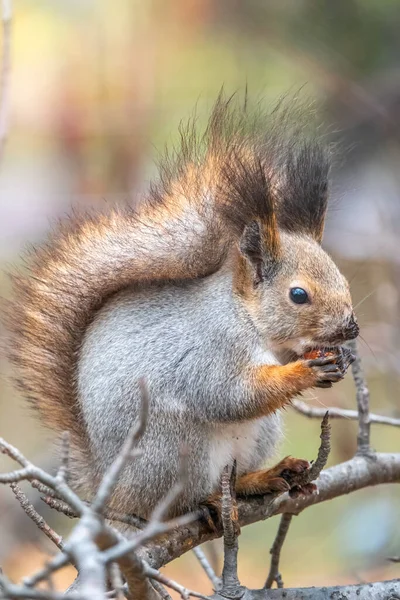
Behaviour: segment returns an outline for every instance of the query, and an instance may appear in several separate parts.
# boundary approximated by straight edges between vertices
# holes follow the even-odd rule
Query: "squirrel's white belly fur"
[[[209,478],[212,485],[217,487],[221,477],[221,473],[225,466],[231,464],[233,460],[237,460],[237,469],[239,473],[245,472],[249,470],[254,460],[254,454],[261,433],[262,425],[262,419],[247,423],[241,423],[216,427],[215,431],[210,435],[209,468]]]
[[[236,460],[237,473],[241,474],[260,467],[258,447],[262,445],[267,456],[271,458],[276,450],[277,439],[280,435],[281,430],[280,413],[266,417],[250,421],[225,425],[216,425],[210,436],[209,459],[209,478],[213,485],[218,486],[221,477],[221,473],[225,466]],[[278,360],[272,352],[258,349],[253,354],[254,364],[278,364]]]

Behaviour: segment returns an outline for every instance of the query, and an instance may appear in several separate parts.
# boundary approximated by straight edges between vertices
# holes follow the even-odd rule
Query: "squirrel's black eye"
[[[295,287],[290,289],[290,298],[294,303],[299,304],[304,304],[304,303],[308,302],[309,298],[307,292],[303,289],[299,287]]]

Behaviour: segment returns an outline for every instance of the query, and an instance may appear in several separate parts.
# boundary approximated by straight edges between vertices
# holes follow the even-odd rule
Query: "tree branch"
[[[400,453],[377,453],[371,456],[356,456],[350,460],[323,470],[317,482],[318,493],[306,496],[291,498],[287,493],[280,496],[274,494],[238,500],[239,526],[245,526],[266,519],[272,516],[286,512],[297,514],[309,506],[316,504],[368,487],[386,483],[400,483]],[[164,538],[162,545],[150,543],[140,550],[151,565],[157,568],[168,563],[198,545],[222,535],[222,530],[212,531],[203,520],[198,520],[182,528],[177,529]]]
[[[102,510],[104,518],[113,521],[122,523],[136,529],[144,529],[149,522],[135,515],[120,513],[110,508],[106,508]],[[72,519],[79,518],[79,514],[72,509],[68,504],[49,495],[41,498],[45,504]],[[32,486],[39,490],[43,489],[41,485],[36,485],[40,482],[31,481]],[[47,490],[43,490],[45,494]],[[86,503],[88,507],[90,505]]]
[[[62,551],[64,545],[62,537],[55,532],[46,522],[42,516],[37,512],[32,504],[27,497],[17,485],[13,482],[10,486],[15,496],[22,508],[28,516],[47,537]]]
[[[224,562],[222,576],[222,585],[220,590],[220,594],[227,598],[233,599],[242,597],[244,593],[244,589],[240,584],[237,567],[238,545],[238,538],[237,523],[238,519],[237,514],[236,500],[234,496],[234,492],[236,480],[236,466],[235,462],[232,468],[228,466],[224,469],[221,480],[222,495],[221,500],[221,518],[223,529],[224,553]]]
[[[216,574],[214,570],[208,560],[203,550],[199,547],[194,547],[193,551],[199,562],[209,579],[213,586],[214,590],[219,591],[221,584],[221,580]]]
[[[306,403],[298,399],[293,399],[291,405],[296,411],[309,418],[315,418],[319,419],[323,418],[324,415],[328,410],[330,419],[344,419],[359,420],[359,413],[355,410],[343,409],[336,407],[321,408],[310,406]],[[370,413],[369,418],[371,424],[379,424],[400,427],[400,419],[392,417]]]
[[[400,597],[400,580],[393,580],[381,582],[343,586],[299,588],[295,588],[251,590],[246,590],[245,600],[398,600]],[[221,596],[215,594],[214,599],[222,600]]]
[[[127,462],[132,456],[133,450],[145,432],[147,421],[149,404],[148,391],[143,379],[139,380],[141,394],[141,409],[138,421],[132,428],[121,450],[102,480],[92,504],[92,511],[102,514],[111,495],[118,481],[120,475]]]
[[[352,373],[356,388],[357,407],[359,416],[359,427],[357,439],[357,452],[360,454],[368,454],[370,451],[370,419],[369,410],[370,396],[363,371],[359,354],[356,340],[352,340],[349,344],[355,356],[355,361],[351,364]]]
[[[273,544],[270,551],[271,555],[271,561],[269,573],[264,587],[270,589],[275,581],[278,588],[283,588],[283,581],[279,569],[279,563],[281,550],[290,526],[293,515],[289,513],[284,513],[281,517],[280,524]]]

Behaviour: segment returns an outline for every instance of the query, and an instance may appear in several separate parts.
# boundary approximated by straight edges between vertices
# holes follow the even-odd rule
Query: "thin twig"
[[[97,513],[102,514],[111,495],[118,481],[120,475],[127,462],[132,456],[132,451],[137,444],[144,433],[146,428],[148,414],[149,404],[148,390],[143,379],[139,379],[139,383],[141,392],[141,408],[139,418],[137,422],[132,428],[118,455],[104,476],[91,506],[93,511]]]
[[[291,402],[291,406],[298,412],[309,418],[315,418],[322,419],[327,410],[329,413],[329,419],[346,419],[357,420],[359,419],[359,415],[358,411],[333,407],[323,408],[311,406],[304,402],[298,399],[293,399]],[[370,424],[379,424],[400,427],[400,419],[392,417],[370,413]]]
[[[311,482],[318,478],[321,472],[326,465],[329,455],[331,448],[330,442],[331,434],[331,427],[329,421],[329,414],[330,413],[326,412],[322,420],[321,425],[321,430],[320,437],[321,441],[317,456],[317,458],[311,466],[310,470],[308,472],[308,482]]]
[[[54,477],[32,463],[16,448],[7,442],[2,438],[0,438],[0,452],[8,456],[18,463],[23,469],[0,475],[0,483],[15,483],[22,480],[37,480],[43,485],[53,490],[79,514],[86,510],[86,505],[72,489],[63,481],[58,480]]]
[[[74,511],[66,502],[50,496],[45,496],[40,499],[51,508],[59,512],[72,519],[79,518],[79,514]]]
[[[312,464],[309,470],[308,470],[303,473],[296,476],[296,488],[300,488],[306,486],[317,479],[326,465],[329,455],[331,447],[330,445],[331,427],[329,421],[329,413],[325,412],[324,416],[321,423],[321,430],[320,437],[321,441],[316,459]]]
[[[244,589],[240,584],[237,567],[238,544],[237,533],[237,521],[238,523],[236,500],[234,495],[236,472],[236,465],[235,462],[231,470],[227,465],[223,471],[221,482],[222,493],[221,502],[221,517],[223,528],[224,554],[224,561],[222,577],[221,595],[231,598],[239,598],[243,596]]]
[[[128,598],[148,600],[159,600],[159,595],[152,585],[146,572],[146,564],[134,553],[130,553],[119,559],[118,564],[124,575],[127,585]]]
[[[221,586],[221,580],[216,574],[214,570],[208,560],[202,548],[198,546],[193,549],[193,551],[199,562],[212,584],[215,591],[219,590]]]
[[[189,525],[197,520],[197,513],[189,513],[184,515],[183,515],[162,523],[153,523],[150,521],[147,528],[134,536],[133,539],[121,542],[103,553],[103,558],[106,563],[118,560],[122,556],[134,551],[146,543],[162,535],[170,532],[175,529]]]
[[[152,579],[151,583],[157,592],[160,596],[162,600],[172,600],[172,598],[166,589],[157,581]]]
[[[85,600],[81,593],[70,593],[66,594],[62,592],[31,588],[24,585],[17,585],[12,583],[2,574],[0,574],[0,598],[6,600],[12,599],[19,600],[23,599],[40,600]]]
[[[56,479],[61,482],[68,483],[69,467],[69,453],[70,439],[69,432],[65,431],[62,435],[61,442],[61,463],[57,473]]]
[[[271,561],[269,573],[264,588],[271,588],[274,581],[276,582],[278,588],[282,588],[284,587],[282,578],[279,569],[280,553],[288,531],[293,515],[288,513],[286,513],[281,516],[279,527],[273,544],[270,551],[271,557]]]
[[[110,521],[120,522],[134,528],[142,530],[148,525],[148,521],[135,515],[120,513],[110,508],[105,508],[103,511],[103,516]],[[75,519],[80,517],[67,503],[50,496],[46,496],[41,498],[49,507],[54,509],[70,518]],[[88,508],[90,506],[87,502]]]
[[[48,497],[50,497],[54,499],[59,499],[61,503],[62,502],[63,502],[59,497],[59,495],[51,488],[41,483],[40,481],[34,479],[30,481],[31,486],[36,489],[41,493],[45,494]]]
[[[357,453],[362,455],[369,454],[371,450],[370,445],[370,421],[369,408],[370,396],[365,377],[363,371],[356,341],[354,340],[349,344],[355,356],[355,360],[351,366],[353,378],[355,383],[356,391],[357,406],[359,418],[359,426],[357,440]]]
[[[155,508],[147,525],[144,529],[135,535],[133,539],[122,542],[114,546],[106,551],[104,558],[107,562],[118,560],[122,556],[134,551],[148,541],[155,538],[176,528],[191,523],[197,519],[196,513],[190,513],[179,516],[164,522],[163,520],[176,499],[182,492],[186,484],[188,475],[187,468],[187,449],[181,450],[181,465],[180,474],[177,482]]]
[[[9,109],[10,87],[11,65],[11,40],[12,18],[12,7],[11,0],[2,0],[2,25],[3,33],[2,56],[2,61],[0,77],[0,165],[2,162],[4,149],[8,134],[9,126]]]
[[[191,597],[195,597],[204,600],[209,600],[209,597],[202,594],[186,588],[175,581],[167,577],[163,574],[144,563],[144,571],[147,576],[153,580],[157,581],[162,584],[179,593],[182,599],[187,600]]]
[[[115,592],[115,596],[116,600],[124,600],[125,596],[124,590],[124,586],[119,566],[115,563],[111,563],[109,567],[109,574],[111,586]]]
[[[34,574],[30,576],[23,579],[23,584],[27,587],[34,587],[40,582],[44,580],[48,580],[51,575],[62,568],[69,564],[71,561],[68,555],[59,553],[53,558],[41,569]]]
[[[183,491],[188,479],[188,448],[184,445],[180,451],[180,470],[177,482],[174,485],[171,489],[155,508],[151,517],[151,522],[156,523],[163,521],[170,508]]]
[[[23,509],[28,516],[47,537],[62,551],[64,545],[62,537],[58,534],[49,526],[41,515],[37,512],[32,504],[27,497],[17,485],[13,482],[10,486],[15,496]]]
[[[191,596],[201,598],[207,598],[201,594],[187,589],[176,582],[168,578],[152,567],[139,556],[135,553],[127,550],[124,554],[120,554],[118,558],[118,564],[125,578],[129,592],[135,598],[146,600],[156,600],[156,592],[150,584],[149,579],[155,580],[180,593],[181,597],[186,600]],[[115,543],[124,538],[120,533],[114,530],[103,530],[98,541],[100,548],[105,550],[115,548]],[[106,554],[103,552],[103,561]]]

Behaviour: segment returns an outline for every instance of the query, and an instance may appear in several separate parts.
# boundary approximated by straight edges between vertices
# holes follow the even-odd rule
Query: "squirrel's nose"
[[[343,329],[343,333],[344,339],[349,340],[356,339],[359,334],[359,327],[356,319],[354,313],[352,313],[344,328]]]

